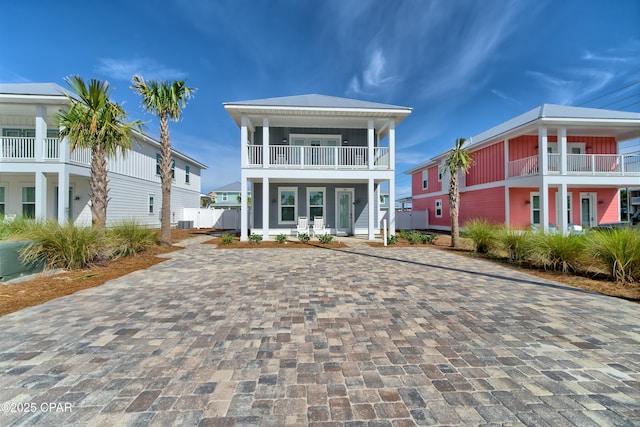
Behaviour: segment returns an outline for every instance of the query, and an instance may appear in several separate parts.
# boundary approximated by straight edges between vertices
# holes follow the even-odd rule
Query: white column
[[[374,218],[375,194],[374,179],[369,177],[368,182],[368,204],[367,202],[368,210],[368,239],[372,241],[375,237],[375,229]]]
[[[35,160],[37,162],[42,162],[44,159],[44,141],[47,134],[46,115],[46,107],[40,106],[36,106],[35,131],[35,144],[34,142]]]
[[[540,216],[541,226],[544,232],[548,232],[549,228],[549,199],[548,192],[549,188],[548,184],[543,177],[542,183],[540,187]]]
[[[504,145],[504,161],[505,163],[504,172],[505,188],[504,186],[505,196],[505,225],[508,229],[510,225],[510,191],[508,183],[509,175],[509,139],[505,139],[503,143]]]
[[[568,196],[567,185],[566,183],[562,183],[559,190],[560,206],[560,221],[559,228],[561,232],[565,236],[569,234],[567,213],[568,209]]]
[[[547,128],[545,127],[540,127],[538,130],[538,138],[539,160],[539,174],[543,175],[547,175],[548,171],[548,166],[547,168],[548,160],[547,149],[548,145]]]
[[[396,227],[396,221],[395,198],[395,178],[393,174],[389,181],[389,214],[388,213],[389,235],[395,235]]]
[[[62,163],[68,163],[70,160],[70,143],[68,138],[66,137],[65,137],[60,141],[59,146],[59,161]]]
[[[67,222],[69,218],[69,210],[70,206],[69,193],[69,174],[65,168],[63,171],[58,173],[58,201],[57,212],[58,220],[59,224],[63,224]]]
[[[374,146],[375,138],[374,127],[374,123],[373,119],[369,119],[368,122],[367,143],[368,145],[368,168],[373,170],[374,156]]]
[[[395,142],[396,144],[395,137],[395,122],[392,118],[389,122],[389,140],[388,138],[389,144],[389,170],[395,170]]]
[[[559,128],[558,131],[557,136],[560,159],[560,175],[566,175],[567,171],[567,141],[566,128]]]
[[[247,116],[243,114],[241,118],[241,167],[243,168],[248,166],[248,127],[247,123],[248,121]]]
[[[263,117],[262,141],[263,150],[263,154],[262,158],[263,168],[267,168],[269,165],[269,147],[270,143],[269,138],[269,117]],[[268,205],[268,199],[267,201],[267,207]]]
[[[47,204],[47,179],[46,175],[42,172],[35,172],[35,218],[39,220],[46,220]]]
[[[247,188],[247,179],[243,170],[241,173],[241,230],[240,241],[248,241],[248,204],[247,197],[248,193]]]
[[[263,240],[269,240],[269,224],[270,226],[269,210],[270,206],[269,179],[268,177],[263,177],[262,183],[263,191],[262,204]]]
[[[510,229],[510,188],[506,182],[505,184],[504,190],[505,192],[505,226]]]

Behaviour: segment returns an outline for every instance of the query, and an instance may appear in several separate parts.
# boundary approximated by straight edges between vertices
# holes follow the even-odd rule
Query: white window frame
[[[306,197],[307,204],[307,216],[310,222],[312,221],[311,214],[311,207],[312,207],[310,198],[311,192],[322,192],[323,196],[322,212],[322,216],[326,223],[326,202],[327,196],[326,187],[307,187],[307,199]],[[321,207],[318,205],[313,205],[313,207]]]
[[[294,140],[303,140],[303,146],[309,146],[313,143],[318,143],[322,146],[341,146],[341,135],[327,134],[295,134],[291,133],[293,134],[289,134],[288,145],[300,145],[298,144],[294,144]]]
[[[7,191],[5,186],[4,185],[0,185],[0,193],[2,197],[0,199],[0,216],[4,216],[6,213],[6,199]]]
[[[539,225],[542,226],[541,219],[542,219],[540,202],[541,202],[540,196],[540,192],[530,192],[530,223],[535,225]],[[536,209],[539,213],[538,217],[540,221],[538,223],[534,222],[534,211],[536,211]],[[534,197],[538,197],[538,208],[534,208]]]
[[[155,195],[153,194],[148,194],[147,202],[148,200],[147,207],[147,212],[149,215],[153,215],[154,213],[155,199]]]
[[[423,190],[427,190],[428,188],[428,169],[424,169],[422,172],[421,176],[422,180],[422,188]]]
[[[438,218],[442,218],[443,210],[442,199],[436,199],[435,202],[435,217]]]
[[[566,214],[568,219],[568,224],[573,224],[572,217],[573,216],[572,205],[573,201],[572,192],[567,192],[568,205]],[[562,224],[560,213],[560,208],[561,198],[560,196],[561,192],[557,190],[556,195],[556,224]]]
[[[185,182],[186,184],[190,184],[190,169],[189,165],[185,165]]]
[[[446,168],[442,165],[438,166],[438,182],[442,182],[444,173],[444,168]]]
[[[297,187],[278,187],[278,224],[297,224],[298,208],[298,191]],[[290,205],[282,205],[282,192],[293,192],[294,196],[294,204],[293,206],[294,210],[293,221],[284,221],[282,218],[282,208],[292,206]]]
[[[21,194],[22,202],[21,200],[22,211],[23,217],[24,215],[24,209],[25,205],[33,205],[34,213],[34,219],[35,217],[35,209],[36,205],[35,194],[35,186],[27,185],[26,185],[22,187]],[[24,189],[26,189],[27,188],[33,188],[34,190],[34,201],[32,202],[25,202],[24,197]]]

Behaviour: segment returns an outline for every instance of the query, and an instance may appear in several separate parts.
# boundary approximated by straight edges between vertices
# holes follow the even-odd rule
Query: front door
[[[346,235],[353,235],[353,190],[338,190],[336,194],[337,200],[337,207],[338,211],[337,220],[337,234]]]
[[[595,217],[595,199],[593,194],[587,193],[582,193],[580,206],[581,212],[580,216],[581,220],[581,225],[584,227],[592,227],[597,225]]]

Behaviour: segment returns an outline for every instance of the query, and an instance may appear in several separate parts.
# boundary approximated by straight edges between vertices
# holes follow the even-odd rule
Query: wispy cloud
[[[348,91],[354,94],[361,94],[379,90],[390,84],[393,84],[395,79],[392,75],[387,74],[386,59],[381,49],[375,49],[372,53],[369,59],[367,68],[362,73],[362,77],[355,75],[351,78],[348,89]]]
[[[131,80],[134,74],[142,75],[146,80],[173,80],[186,78],[187,74],[186,72],[168,67],[158,63],[154,60],[149,58],[123,59],[105,58],[100,60],[96,70],[103,74],[108,78],[112,80]]]
[[[500,98],[516,105],[522,105],[522,103],[518,100],[503,93],[503,92],[496,89],[491,89],[490,92]]]
[[[591,69],[573,69],[563,73],[580,77],[578,78],[564,78],[551,75],[536,71],[528,71],[527,74],[534,78],[541,86],[547,90],[550,102],[566,105],[574,105],[579,100],[596,93],[608,84],[614,76],[614,73],[601,70]]]

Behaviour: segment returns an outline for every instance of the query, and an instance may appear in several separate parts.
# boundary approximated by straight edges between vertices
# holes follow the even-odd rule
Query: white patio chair
[[[297,228],[297,237],[299,237],[301,233],[302,234],[309,234],[309,224],[308,217],[304,216],[306,217],[298,217]]]
[[[324,221],[323,217],[319,216],[315,216],[317,217],[314,217],[313,226],[313,232],[315,236],[327,234],[329,232],[328,231],[325,227]]]

